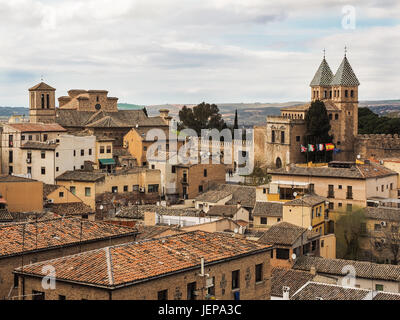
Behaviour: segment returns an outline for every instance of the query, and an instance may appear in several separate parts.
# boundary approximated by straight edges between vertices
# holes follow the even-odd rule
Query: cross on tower
[[[347,50],[347,46],[344,47],[345,52],[345,56],[346,58]]]
[[[326,51],[324,47],[323,52],[323,57],[325,60],[325,55]]]

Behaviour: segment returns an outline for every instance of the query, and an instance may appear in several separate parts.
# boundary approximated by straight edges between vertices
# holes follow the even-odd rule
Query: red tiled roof
[[[57,123],[48,124],[34,123],[13,123],[8,125],[19,131],[24,132],[63,132],[68,131]]]
[[[115,237],[132,234],[136,234],[136,230],[131,228],[123,227],[100,222],[95,222],[73,218],[66,218],[62,219],[56,219],[25,223],[4,225],[0,227],[0,259],[7,256],[11,256],[20,254],[24,252],[47,249],[74,244],[75,243],[92,241],[110,237]]]
[[[55,267],[58,281],[71,281],[85,283],[102,287],[114,288],[148,280],[167,275],[173,272],[178,272],[193,268],[200,268],[200,258],[205,258],[205,264],[219,262],[229,258],[233,258],[248,254],[255,254],[269,250],[270,246],[252,241],[230,237],[225,235],[200,231],[194,231],[186,233],[138,242],[128,243],[104,248],[24,266],[23,273],[41,277],[46,275],[41,271],[43,266],[50,263]],[[21,269],[17,268],[16,273],[22,273]]]

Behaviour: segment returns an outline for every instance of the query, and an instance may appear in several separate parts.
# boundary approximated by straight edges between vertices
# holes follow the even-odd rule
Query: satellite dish
[[[295,260],[297,256],[296,255],[294,252],[291,257],[292,257],[293,260]]]
[[[293,195],[295,197],[298,195],[297,192],[294,192]]]
[[[357,159],[360,159],[362,157],[359,155],[357,155]]]
[[[308,229],[309,230],[311,231],[312,230],[312,226],[309,226]]]
[[[100,207],[100,210],[103,210],[104,206],[103,208],[103,205],[100,205],[99,209]]]
[[[238,233],[238,229],[236,227],[234,230],[234,233]]]

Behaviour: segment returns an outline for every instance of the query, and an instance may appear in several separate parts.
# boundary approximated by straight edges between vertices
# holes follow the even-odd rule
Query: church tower
[[[342,142],[339,147],[342,152],[338,154],[338,159],[345,160],[354,159],[354,142],[358,132],[358,88],[360,84],[347,58],[346,53],[337,71],[332,80],[331,84],[333,92],[333,96],[332,101],[340,111],[340,132],[334,139]]]
[[[311,90],[311,101],[319,100],[332,99],[332,93],[331,82],[333,78],[333,74],[326,60],[324,55],[323,59],[313,79],[310,84]]]
[[[30,107],[29,114],[31,123],[54,123],[56,118],[55,101],[55,93],[56,89],[50,86],[43,82],[42,82],[29,89],[29,103]]]

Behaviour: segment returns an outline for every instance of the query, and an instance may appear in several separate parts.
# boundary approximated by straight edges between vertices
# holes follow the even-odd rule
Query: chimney
[[[315,266],[311,266],[310,271],[311,275],[315,276],[316,274],[316,270]]]
[[[147,226],[155,226],[157,224],[156,219],[156,212],[145,212],[144,215],[144,225]]]
[[[289,300],[290,287],[284,286],[283,287],[283,300]]]
[[[241,201],[238,201],[237,204],[237,209],[241,208]]]
[[[160,117],[164,119],[165,122],[169,123],[171,117],[169,117],[169,110],[167,109],[161,109],[159,110],[160,116]]]

